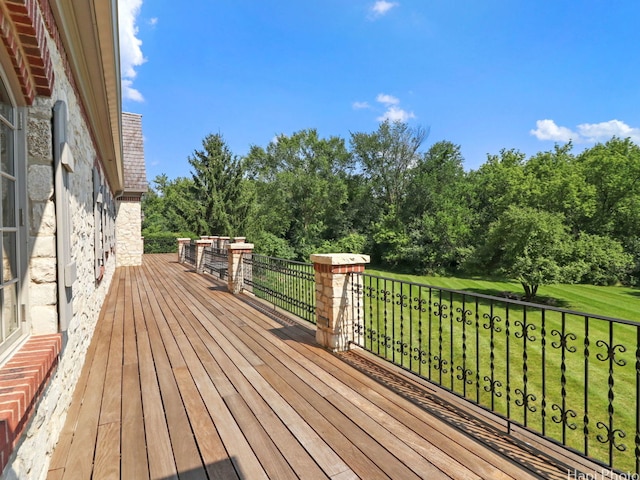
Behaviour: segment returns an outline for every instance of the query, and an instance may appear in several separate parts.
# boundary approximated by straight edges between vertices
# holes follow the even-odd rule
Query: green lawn
[[[405,283],[410,282],[486,295],[499,295],[504,292],[522,293],[519,284],[475,278],[423,277],[368,270],[367,274],[377,277],[364,277],[363,320],[357,341],[378,355],[419,374],[467,398],[532,429],[623,471],[636,471],[635,446],[636,420],[638,409],[636,357],[640,326],[607,322],[592,315],[640,320],[640,291],[631,288],[576,285],[557,285],[540,288],[539,297],[559,308],[589,313],[588,317],[535,307],[526,307],[501,300],[493,301]]]
[[[588,313],[640,322],[640,288],[617,286],[602,286],[563,284],[541,286],[537,297],[544,300],[551,299],[555,306]],[[423,276],[391,273],[386,271],[371,269],[367,269],[368,274],[381,276],[409,282],[422,283],[439,287],[497,296],[506,291],[521,295],[524,291],[519,283],[500,280],[490,280],[477,277],[461,277]]]

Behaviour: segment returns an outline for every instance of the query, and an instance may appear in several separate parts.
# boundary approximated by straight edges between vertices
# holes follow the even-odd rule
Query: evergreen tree
[[[231,151],[220,134],[210,134],[202,141],[203,149],[194,151],[194,155],[188,158],[192,169],[194,195],[199,209],[199,213],[194,230],[200,235],[210,235],[217,234],[233,236],[244,233],[253,200],[251,193],[245,186],[243,175],[244,168],[241,159],[233,155]]]

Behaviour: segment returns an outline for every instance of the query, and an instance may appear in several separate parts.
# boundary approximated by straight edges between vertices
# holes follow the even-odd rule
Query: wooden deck
[[[272,313],[247,296],[231,296],[226,288],[176,262],[175,255],[145,255],[143,267],[118,268],[101,313],[65,425],[50,466],[49,479],[121,478],[126,479],[256,479],[321,478],[406,479],[420,478],[495,479],[567,478],[567,467],[499,432],[488,423],[459,413],[436,395],[434,390],[359,354],[334,355],[315,345],[314,329]]]

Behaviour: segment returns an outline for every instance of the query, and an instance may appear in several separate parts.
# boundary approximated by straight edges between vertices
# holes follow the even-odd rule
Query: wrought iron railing
[[[352,274],[354,287],[352,306],[356,311],[354,326],[354,343],[378,356],[412,372],[506,419],[510,429],[515,424],[620,471],[640,472],[640,323],[490,296],[440,288],[364,274]]]
[[[167,237],[166,236],[160,237],[156,237],[150,236],[144,238],[144,253],[175,253],[177,248],[176,242],[177,238],[173,236]]]
[[[253,293],[256,297],[264,299],[285,310],[309,322],[316,323],[315,312],[315,285],[313,264],[293,261],[254,254],[243,256],[243,275],[245,288]]]
[[[196,245],[194,241],[191,241],[190,243],[184,246],[184,261],[192,265],[196,265],[197,257],[196,249]]]
[[[221,279],[227,278],[228,270],[228,250],[211,247],[205,247],[203,250],[203,271],[216,275]]]

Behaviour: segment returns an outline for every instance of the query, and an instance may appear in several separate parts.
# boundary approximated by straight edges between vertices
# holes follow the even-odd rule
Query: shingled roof
[[[142,116],[138,114],[123,112],[122,117],[123,152],[124,174],[124,193],[142,193],[147,191],[148,187],[145,164],[142,128]]]

